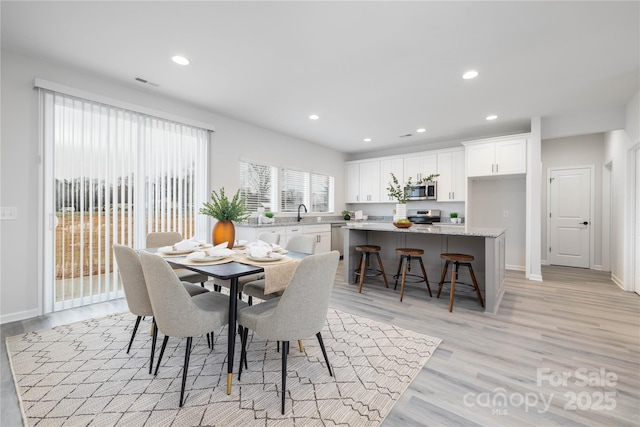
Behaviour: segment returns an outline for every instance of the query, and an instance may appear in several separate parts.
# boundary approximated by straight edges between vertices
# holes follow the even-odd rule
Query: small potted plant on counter
[[[452,212],[450,213],[451,223],[457,224],[458,222],[458,213],[454,212]]]
[[[350,212],[351,211],[345,210],[344,209],[341,213],[343,216],[344,220],[349,220],[351,219]]]

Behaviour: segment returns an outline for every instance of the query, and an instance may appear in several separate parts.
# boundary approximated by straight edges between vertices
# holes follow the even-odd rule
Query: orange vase
[[[234,225],[232,221],[218,221],[213,228],[212,233],[212,241],[215,246],[224,242],[228,242],[228,247],[230,250],[233,246],[235,241],[235,229]]]

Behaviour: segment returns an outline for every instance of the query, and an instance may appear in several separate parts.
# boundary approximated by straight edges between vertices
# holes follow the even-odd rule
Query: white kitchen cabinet
[[[404,183],[404,158],[393,158],[389,159],[384,159],[380,161],[380,202],[396,202],[395,198],[388,195],[387,187],[392,180],[391,173],[395,175],[399,183]]]
[[[466,197],[465,190],[466,179],[465,170],[465,153],[462,149],[456,151],[437,153],[437,172],[439,175],[437,178],[437,202],[458,201],[465,201]]]
[[[467,162],[467,177],[474,177],[498,175],[523,174],[526,173],[526,138],[518,139],[502,140],[493,142],[471,143],[465,144],[466,148]]]
[[[346,203],[365,203],[380,202],[380,160],[372,161],[348,163],[346,167],[347,182],[346,185]]]
[[[410,176],[413,183],[430,175],[437,173],[437,154],[422,154],[420,155],[409,156],[404,158],[404,181],[408,180]]]
[[[325,253],[331,251],[331,224],[321,224],[319,225],[308,225],[304,226],[304,233],[313,236],[316,240],[316,253]]]

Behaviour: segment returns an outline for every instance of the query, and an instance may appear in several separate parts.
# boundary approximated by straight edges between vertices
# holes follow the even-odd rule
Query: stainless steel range
[[[431,224],[435,222],[440,222],[441,217],[440,216],[442,211],[433,209],[428,210],[414,209],[410,209],[407,213],[407,219],[412,222],[416,224]]]

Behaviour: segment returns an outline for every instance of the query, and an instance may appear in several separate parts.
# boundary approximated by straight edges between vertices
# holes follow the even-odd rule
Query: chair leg
[[[389,288],[388,283],[386,276],[386,275],[382,262],[379,252],[376,252],[378,262],[383,278],[385,285],[386,288]]]
[[[299,349],[301,353],[304,352],[304,348],[302,342],[302,340],[298,340]]]
[[[251,295],[249,295],[248,298],[248,305],[251,306],[252,306],[253,302],[253,299]]]
[[[468,264],[469,269],[473,284],[480,303],[483,308],[484,304],[482,296],[480,292],[474,272],[472,267],[471,264]]]
[[[456,262],[453,269],[451,276],[451,280],[450,297],[449,312],[452,312],[453,305],[454,301],[455,291],[455,286],[456,278],[458,270],[458,266]]]
[[[448,268],[450,261],[446,260],[448,261],[445,261],[445,265],[443,269],[439,283],[438,293],[437,294],[437,298],[440,298],[441,293],[444,281],[446,277],[447,271],[448,273]]]
[[[330,376],[333,376],[331,366],[329,362],[325,347],[323,341],[320,331],[316,335],[317,338],[323,353],[324,358],[328,368]]]
[[[153,365],[155,350],[157,340],[157,336],[158,330],[155,320],[155,316],[152,321],[153,333],[152,339],[152,343],[150,355],[150,361],[149,374],[151,374],[153,369]]]
[[[240,381],[243,368],[243,364],[248,370],[247,364],[246,351],[246,347],[248,335],[248,328],[244,327],[243,328],[243,329],[241,337],[242,348],[241,350],[240,363],[238,375],[238,381],[239,379]]]
[[[432,297],[432,293],[430,287],[426,271],[421,257],[418,257],[421,268],[426,284],[430,297]]]
[[[129,353],[134,339],[136,333],[140,323],[142,316],[137,316],[137,318],[134,327],[129,344],[127,350],[127,354]]]
[[[365,252],[364,251],[361,255],[360,264],[360,272],[359,289],[359,293],[361,293],[362,288],[366,271],[366,262],[367,256]]]
[[[157,375],[163,356],[168,340],[169,336],[165,335],[163,341],[160,352],[159,357],[154,374],[154,376]]]
[[[201,287],[205,288],[205,282],[199,282],[201,283]]]
[[[405,257],[403,260],[402,276],[401,281],[401,283],[400,302],[402,302],[403,298],[407,270],[408,264],[409,266],[410,259],[409,259]]]
[[[206,334],[207,340],[208,348],[211,349],[211,342],[209,333]]]
[[[401,271],[404,259],[404,256],[402,255],[401,254],[400,259],[398,266],[397,272],[395,276],[395,280],[394,289],[395,291],[397,289],[398,279],[400,276]]]
[[[282,344],[282,387],[281,394],[282,392],[281,401],[281,412],[284,416],[285,410],[286,385],[287,369],[287,356],[289,348],[289,341],[283,341]]]
[[[183,374],[182,383],[179,406],[182,407],[184,399],[184,394],[186,383],[190,354],[191,353],[192,337],[187,338],[186,346],[184,363],[183,370]]]

